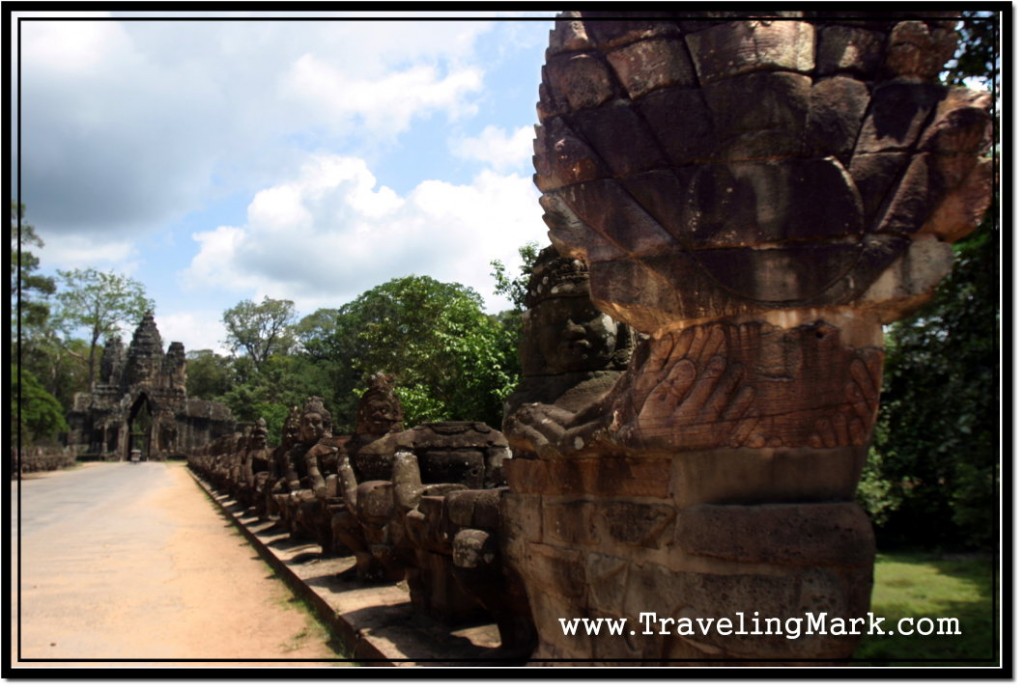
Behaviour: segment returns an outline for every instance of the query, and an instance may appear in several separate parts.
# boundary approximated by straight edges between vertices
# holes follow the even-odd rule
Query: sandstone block
[[[687,165],[711,155],[714,143],[714,126],[701,90],[693,88],[678,87],[658,90],[647,94],[635,102],[659,143],[674,165]]]
[[[616,177],[623,177],[642,171],[667,165],[660,146],[652,134],[649,127],[639,116],[628,100],[615,100],[596,108],[575,113],[574,126]]]
[[[583,53],[554,55],[543,67],[544,82],[548,85],[551,98],[551,110],[555,113],[563,113],[584,108],[594,108],[612,99],[615,95],[612,76],[602,61],[595,55]]]
[[[857,75],[870,75],[876,71],[882,59],[885,38],[883,34],[856,27],[837,25],[823,27],[818,34],[817,59],[817,73],[821,75],[832,75],[839,72],[847,72]]]
[[[541,497],[521,494],[516,492],[507,492],[502,494],[500,507],[505,536],[511,541],[541,542],[543,533]]]
[[[588,501],[563,501],[544,498],[543,504],[543,523],[545,531],[545,540],[568,545],[586,545],[595,543],[595,537],[593,529],[595,505]]]
[[[812,24],[792,21],[767,22],[747,21],[717,25],[703,31],[686,35],[686,40],[702,83],[707,84],[728,77],[759,70],[787,70],[806,73],[813,70],[815,57],[815,32]]]
[[[791,72],[755,72],[715,82],[704,87],[703,92],[715,124],[716,135],[721,142],[744,133],[777,130],[801,131],[804,127],[811,101],[811,77]],[[784,155],[788,152],[780,151],[776,155]]]
[[[599,544],[638,546],[649,549],[662,549],[673,539],[673,530],[676,514],[675,510],[671,505],[621,501],[602,501],[594,504],[593,515]]]
[[[854,503],[811,503],[807,504],[765,504],[754,506],[726,505],[698,505],[680,511],[675,527],[675,544],[688,553],[728,561],[799,566],[872,566],[875,547],[872,526],[864,511]]]
[[[862,81],[840,76],[817,81],[812,88],[808,121],[807,143],[809,152],[813,155],[824,155],[833,154],[842,161],[847,162],[855,145],[871,96],[866,86]]]
[[[607,58],[619,80],[625,87],[631,99],[635,99],[652,91],[672,86],[693,86],[696,80],[691,62],[687,53],[682,45],[676,41],[652,39],[634,43],[608,53]]]
[[[678,454],[672,461],[672,496],[677,506],[684,507],[700,504],[742,504],[817,501],[849,501],[853,498],[867,454],[868,446],[862,445],[815,449],[760,448],[722,449]]]

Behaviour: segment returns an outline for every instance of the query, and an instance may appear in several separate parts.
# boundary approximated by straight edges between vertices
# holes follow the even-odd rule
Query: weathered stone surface
[[[631,99],[635,99],[652,91],[671,86],[692,86],[696,79],[687,51],[678,42],[653,39],[634,43],[608,53],[608,59],[619,80],[625,87]]]
[[[780,130],[785,133],[802,131],[810,108],[812,79],[808,76],[790,72],[756,72],[719,81],[705,86],[703,93],[713,117],[716,135],[720,141],[725,142],[741,134],[774,130]],[[775,150],[774,156],[799,155],[799,150]]]
[[[565,126],[564,121],[556,118],[541,133],[545,140],[542,146],[539,141],[534,143],[537,154],[534,158],[536,173],[534,179],[536,185],[543,191],[553,190],[569,185],[605,177],[609,174],[605,165],[591,147]]]
[[[550,85],[552,101],[550,107],[553,113],[558,113],[596,107],[612,99],[615,95],[613,79],[604,63],[593,54],[560,54],[552,57],[543,68],[544,81]]]
[[[559,53],[587,50],[595,47],[588,35],[578,12],[564,12],[559,15],[551,32],[546,55],[548,58]]]
[[[447,510],[450,521],[456,526],[465,527],[473,526],[483,529],[497,530],[500,526],[500,508],[501,496],[504,490],[494,489],[492,490],[466,490],[454,491],[447,495]]]
[[[629,101],[618,99],[599,107],[577,113],[574,124],[581,137],[590,144],[616,177],[623,177],[651,168],[666,166],[667,162],[657,141],[653,136],[647,124],[642,119]]]
[[[620,12],[605,12],[589,10],[585,14],[585,24],[588,33],[603,51],[608,52],[624,45],[660,37],[680,35],[680,29],[673,19],[672,13],[653,11],[644,13],[643,19],[623,18]]]
[[[911,154],[905,150],[875,153],[860,153],[853,156],[850,162],[849,171],[861,196],[866,224],[870,228],[877,227],[877,214],[884,209],[883,203],[891,192],[894,183],[901,178],[910,160]]]
[[[872,93],[872,100],[856,146],[856,153],[873,153],[911,149],[934,112],[935,107],[944,97],[946,90],[938,85],[895,81],[876,86]]]
[[[948,242],[954,242],[970,234],[980,225],[992,200],[995,183],[994,161],[988,160],[976,166],[961,183],[944,198],[922,226],[918,233],[936,236]]]
[[[542,497],[510,491],[502,494],[500,508],[504,530],[503,535],[507,542],[521,548],[525,542],[540,543],[543,538]]]
[[[768,22],[764,21],[746,21],[718,25],[700,32],[688,34],[686,40],[702,83],[706,84],[728,77],[759,70],[788,70],[798,72],[809,72],[814,69],[815,49],[815,31],[811,24],[793,21]]]
[[[870,101],[870,94],[866,85],[861,81],[842,76],[837,76],[814,82],[811,92],[808,120],[807,148],[810,155],[827,155],[831,151],[844,164],[848,163],[859,134],[864,115]]]
[[[931,26],[922,21],[904,21],[897,24],[890,33],[888,49],[886,55],[886,67],[894,76],[927,80],[935,79],[945,64],[952,56],[957,46],[958,40],[956,32],[950,28]]]
[[[616,612],[623,611],[630,562],[624,559],[593,552],[587,555],[585,566],[588,584],[590,588],[588,602],[597,609],[610,612]]]
[[[683,507],[698,504],[742,504],[817,501],[849,501],[853,499],[868,450],[866,445],[815,449],[759,448],[725,449],[680,453],[672,459],[671,494],[677,506]]]
[[[765,504],[757,506],[723,505],[698,505],[680,511],[675,526],[675,544],[690,554],[737,562],[799,566],[872,567],[875,550],[873,528],[864,510],[854,503],[814,503],[810,504]]]
[[[835,25],[823,27],[818,33],[816,72],[820,75],[831,75],[841,72],[846,72],[858,75],[870,75],[877,70],[883,58],[883,47],[886,40],[884,34],[852,26]]]
[[[660,549],[672,540],[676,511],[671,505],[631,501],[604,501],[593,504],[593,518],[599,543],[607,545],[621,543],[639,546],[650,549]]]
[[[588,501],[562,502],[545,499],[543,503],[543,522],[545,529],[545,538],[555,544],[574,545],[592,544],[597,540],[593,532],[594,518],[592,512],[594,508],[593,504]]]
[[[661,148],[668,157],[672,165],[684,166],[709,157],[714,149],[714,125],[701,89],[680,87],[663,89],[649,93],[636,101],[636,105],[642,117],[649,125]]]

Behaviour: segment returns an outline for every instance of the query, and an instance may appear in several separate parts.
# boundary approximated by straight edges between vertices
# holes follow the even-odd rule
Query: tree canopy
[[[392,280],[367,292],[339,309],[333,340],[333,359],[337,366],[343,411],[352,419],[358,394],[362,392],[367,376],[380,370],[396,376],[396,391],[405,411],[407,424],[448,419],[479,420],[495,426],[500,425],[502,401],[515,384],[516,374],[507,370],[509,345],[498,320],[484,313],[482,298],[470,288],[454,283],[442,283],[426,276],[409,276]]]
[[[223,322],[227,331],[226,345],[235,353],[241,352],[250,358],[257,370],[261,369],[272,354],[285,354],[294,342],[291,328],[295,318],[295,304],[289,300],[279,300],[266,297],[258,304],[251,300],[244,300],[223,313]]]

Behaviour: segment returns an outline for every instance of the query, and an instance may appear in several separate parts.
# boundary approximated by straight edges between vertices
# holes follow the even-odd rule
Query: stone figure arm
[[[614,417],[610,411],[608,396],[575,413],[555,405],[535,403],[521,406],[506,420],[505,434],[513,448],[530,451],[541,458],[558,459],[600,443],[601,438],[606,436]]]
[[[358,482],[347,453],[341,452],[338,464],[338,473],[339,493],[349,511],[354,515],[356,510]]]

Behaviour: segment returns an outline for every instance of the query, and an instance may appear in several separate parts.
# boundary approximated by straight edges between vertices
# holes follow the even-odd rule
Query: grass
[[[282,607],[295,610],[305,615],[307,623],[303,630],[292,636],[290,641],[284,647],[284,652],[291,652],[301,647],[305,644],[309,637],[314,636],[325,643],[339,659],[336,664],[358,666],[345,660],[351,656],[341,641],[336,637],[331,629],[323,623],[308,603],[289,589],[289,595],[278,600],[276,604]],[[282,583],[287,589],[287,584]]]
[[[970,666],[992,666],[997,664],[997,622],[993,618],[993,557],[986,555],[947,557],[907,553],[878,554],[875,568],[871,610],[876,616],[887,618],[882,628],[895,629],[897,622],[903,617],[934,619],[953,616],[959,621],[960,635],[881,635],[864,636],[854,660],[864,664],[900,666],[941,665]]]

